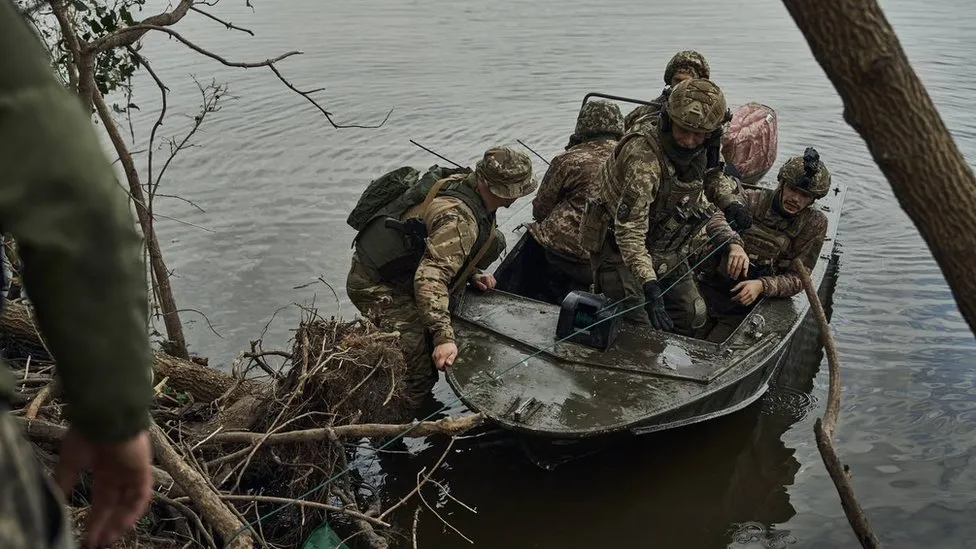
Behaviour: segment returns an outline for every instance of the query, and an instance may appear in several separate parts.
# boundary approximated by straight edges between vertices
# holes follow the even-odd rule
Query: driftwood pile
[[[356,486],[351,474],[337,474],[347,470],[351,449],[374,438],[395,436],[410,430],[407,436],[454,435],[480,424],[480,415],[444,419],[415,426],[407,423],[407,414],[398,407],[404,361],[396,345],[397,334],[381,333],[367,320],[340,322],[307,310],[295,334],[291,351],[263,351],[259,340],[251,343],[251,351],[242,353],[230,374],[207,367],[205,359],[182,360],[158,351],[154,356],[155,389],[151,433],[155,458],[153,501],[145,519],[115,547],[204,547],[300,547],[311,532],[326,522],[354,548],[402,546],[410,525],[393,525],[378,496]],[[30,307],[18,301],[7,301],[0,322],[0,346],[19,383],[14,414],[45,466],[52,471],[64,428],[55,367],[35,324]],[[90,488],[82,481],[69,504],[76,527],[83,525]]]

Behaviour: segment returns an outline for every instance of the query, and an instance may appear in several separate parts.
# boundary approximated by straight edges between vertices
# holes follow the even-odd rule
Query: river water
[[[278,63],[283,74],[301,88],[327,88],[315,96],[340,122],[373,124],[394,110],[381,129],[333,129],[313,106],[284,87],[269,70],[228,68],[160,35],[148,38],[143,51],[171,90],[165,136],[183,133],[201,98],[192,80],[225,82],[236,99],[223,102],[168,171],[159,193],[183,196],[206,211],[172,198],[159,197],[155,210],[182,222],[161,219],[157,226],[180,305],[207,314],[219,338],[195,312],[183,312],[193,350],[226,368],[282,307],[265,334],[265,347],[284,346],[299,316],[292,303],[314,300],[321,314],[354,315],[343,290],[353,232],[343,221],[367,181],[399,165],[429,166],[438,160],[407,142],[414,139],[467,166],[489,146],[524,141],[547,157],[560,151],[573,127],[580,100],[589,90],[649,98],[661,91],[663,66],[674,51],[691,48],[704,52],[732,105],[755,100],[774,106],[780,117],[779,161],[815,145],[836,178],[850,186],[838,238],[841,253],[831,321],[843,366],[843,403],[836,437],[839,454],[851,468],[856,492],[886,547],[976,547],[976,467],[971,465],[976,417],[972,337],[939,270],[856,133],[842,121],[842,104],[780,2],[772,0],[711,0],[655,6],[635,0],[466,3],[428,0],[254,1],[254,12],[238,0],[223,0],[213,12],[257,34],[251,38],[192,13],[175,28],[189,39],[234,61],[259,61],[294,49],[305,52]],[[823,411],[828,376],[815,349],[797,350],[777,387],[759,404],[723,420],[656,436],[546,472],[528,463],[512,447],[462,448],[449,455],[441,477],[452,494],[477,510],[476,515],[442,496],[439,512],[479,547],[586,548],[598,546],[681,547],[835,547],[856,545],[814,443],[812,424]],[[976,157],[976,118],[972,117],[976,8],[961,0],[886,0],[882,6],[965,156]],[[142,145],[159,108],[157,89],[145,76],[136,81],[136,137]],[[420,516],[420,548],[465,547],[469,544],[425,510]],[[386,479],[393,486],[412,486],[417,469],[437,458],[440,448],[419,442],[420,453],[403,471],[393,470]],[[435,393],[453,412],[462,410],[443,381]],[[499,216],[510,227],[528,212],[517,205]],[[320,276],[335,287],[339,300],[321,282],[295,290]]]

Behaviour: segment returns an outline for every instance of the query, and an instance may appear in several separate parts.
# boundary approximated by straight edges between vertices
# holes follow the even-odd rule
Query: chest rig
[[[790,261],[787,257],[792,243],[799,234],[801,226],[800,216],[786,218],[777,214],[772,207],[778,190],[764,189],[758,193],[746,196],[748,210],[752,212],[753,222],[750,228],[744,231],[741,235],[746,253],[760,276],[768,276],[780,273],[789,267]]]
[[[686,182],[677,179],[657,139],[647,135],[643,136],[655,154],[660,167],[661,179],[655,199],[650,207],[648,217],[648,230],[645,242],[646,247],[651,253],[662,254],[682,251],[694,235],[701,230],[710,218],[709,204],[704,199],[704,185],[702,179]]]

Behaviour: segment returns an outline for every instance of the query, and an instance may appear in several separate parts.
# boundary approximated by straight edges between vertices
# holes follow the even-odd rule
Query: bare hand
[[[759,280],[747,280],[738,283],[732,288],[732,292],[735,294],[732,299],[741,303],[747,306],[752,304],[763,292],[763,283]]]
[[[148,432],[142,431],[127,441],[105,444],[97,444],[90,441],[75,429],[69,429],[62,442],[55,472],[56,481],[68,499],[81,472],[92,469],[92,498],[87,527],[86,546],[105,546],[115,542],[146,513],[152,490],[151,460],[152,452]]]
[[[496,279],[491,273],[481,273],[473,276],[473,280],[474,286],[479,290],[484,291],[495,288],[496,283]]]
[[[727,267],[728,276],[733,280],[744,277],[748,274],[749,260],[748,256],[742,246],[733,243],[729,245],[728,258],[728,269]]]
[[[458,348],[454,342],[447,342],[436,346],[432,354],[433,361],[436,368],[441,371],[452,365],[458,353]]]

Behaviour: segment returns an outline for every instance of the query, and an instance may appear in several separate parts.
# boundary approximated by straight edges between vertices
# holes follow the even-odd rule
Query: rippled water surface
[[[814,144],[837,178],[850,186],[839,233],[840,261],[832,318],[843,367],[843,402],[837,436],[839,453],[851,467],[858,495],[887,547],[976,547],[976,469],[971,465],[976,417],[972,338],[936,265],[857,135],[842,119],[842,104],[780,2],[769,0],[713,0],[659,5],[635,0],[496,2],[256,0],[254,13],[239,0],[223,0],[213,12],[257,33],[253,38],[192,14],[177,27],[187,38],[234,61],[259,61],[294,49],[305,52],[279,63],[282,72],[300,88],[327,88],[316,96],[339,122],[375,124],[394,109],[382,129],[332,129],[314,107],[282,86],[269,70],[227,68],[159,35],[148,39],[144,51],[172,91],[164,136],[181,134],[200,97],[192,80],[226,82],[237,99],[224,102],[169,170],[161,192],[182,196],[205,209],[204,213],[177,199],[160,198],[156,210],[186,223],[162,220],[158,228],[180,305],[206,312],[220,338],[194,312],[183,313],[194,350],[226,366],[260,334],[277,308],[314,297],[322,313],[335,313],[336,300],[322,284],[294,290],[320,276],[336,287],[343,317],[353,315],[343,290],[352,234],[344,219],[366,181],[403,163],[425,168],[438,160],[407,142],[412,138],[463,164],[471,164],[487,146],[524,141],[547,157],[560,151],[574,124],[578,103],[589,90],[651,98],[659,93],[664,63],[676,49],[699,48],[733,105],[756,99],[774,107],[780,116],[780,162]],[[814,347],[794,353],[793,366],[760,404],[720,421],[653,437],[546,472],[526,463],[511,447],[467,447],[448,456],[443,476],[452,494],[478,510],[474,515],[444,497],[439,512],[479,547],[584,548],[610,546],[661,547],[835,547],[856,545],[813,441],[812,424],[824,407],[827,374]],[[976,7],[960,0],[886,0],[882,6],[965,156],[976,158],[976,119],[973,112]],[[470,545],[426,511],[420,520],[420,547],[462,547]],[[138,80],[136,134],[143,141],[158,111],[158,93],[147,78]],[[284,344],[298,316],[293,307],[280,313],[268,330],[267,345]],[[416,469],[436,458],[441,448],[429,447],[403,471],[389,476],[391,486],[412,486]],[[454,402],[443,382],[436,391],[441,402]],[[526,215],[518,204],[500,218]]]

